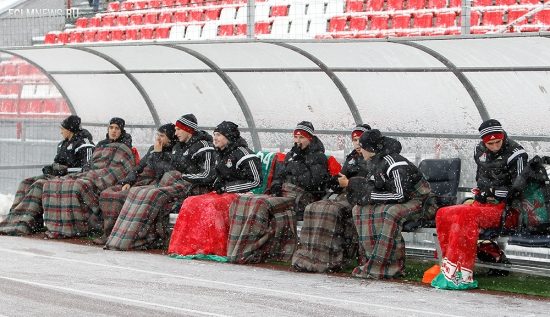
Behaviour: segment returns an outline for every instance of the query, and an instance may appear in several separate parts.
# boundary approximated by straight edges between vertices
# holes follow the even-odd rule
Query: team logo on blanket
[[[226,165],[229,169],[230,168],[232,167],[232,163],[230,158],[226,163]]]
[[[483,155],[479,157],[480,162],[486,162],[486,153],[483,154]]]

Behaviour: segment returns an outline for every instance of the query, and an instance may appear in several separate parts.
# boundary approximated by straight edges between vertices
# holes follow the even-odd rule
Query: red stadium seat
[[[245,24],[238,24],[236,27],[235,31],[235,35],[240,36],[246,36],[247,30],[247,25]]]
[[[168,39],[171,27],[172,26],[159,26],[161,27],[157,27],[156,30],[154,37],[156,39]]]
[[[189,0],[175,0],[175,5],[178,6],[176,5],[183,6],[188,6],[189,2]]]
[[[371,19],[370,30],[387,30],[388,28],[389,20],[389,16],[387,15],[375,15],[377,16],[372,16]]]
[[[6,99],[2,99],[0,103],[0,112],[5,113],[9,113],[16,112],[14,108],[14,100]]]
[[[72,43],[81,43],[83,38],[83,32],[79,31],[71,31],[70,33],[69,42]]]
[[[384,0],[367,0],[366,3],[365,11],[382,11],[384,4]]]
[[[409,10],[415,10],[424,9],[426,4],[426,1],[424,0],[408,0],[407,2],[406,9]]]
[[[11,95],[19,95],[21,91],[21,86],[16,84],[10,84],[10,86],[8,88],[8,94]],[[7,75],[5,69],[4,71],[4,76],[9,76],[11,75]],[[13,66],[13,69],[15,69],[15,66]],[[14,72],[13,74],[15,74]],[[13,76],[12,74],[11,76]]]
[[[141,14],[134,14],[130,16],[129,21],[129,25],[142,25],[143,23],[143,15]],[[117,25],[118,23],[118,17],[117,19]]]
[[[58,32],[50,32],[45,35],[44,45],[45,44],[56,44],[58,43],[57,36]],[[1,76],[1,72],[0,70],[0,74]]]
[[[30,68],[30,64],[26,63],[22,63],[24,64],[17,64],[16,71],[16,76],[25,76],[29,75]]]
[[[188,22],[201,21],[203,20],[203,11],[201,10],[197,10],[193,11],[189,11],[188,16]]]
[[[220,3],[218,4],[223,5],[229,5],[234,3],[234,0],[220,0]]]
[[[362,12],[363,10],[364,5],[364,1],[352,0],[348,0],[346,3],[345,13],[346,12]]]
[[[64,32],[62,32],[57,35],[58,43],[62,43],[63,44],[68,43],[69,39],[69,33]]]
[[[397,14],[393,16],[392,17],[392,24],[391,28],[394,29],[410,29],[411,15],[409,14]]]
[[[261,22],[256,22],[255,27],[255,35],[265,34],[269,34],[270,32],[270,22],[268,21],[259,21]]]
[[[179,22],[187,22],[187,11],[178,11],[174,13],[174,22],[178,23]]]
[[[507,6],[516,5],[517,0],[496,0],[495,6]]]
[[[90,17],[89,22],[89,27],[100,27],[101,25],[101,18],[99,17]]]
[[[328,32],[340,32],[344,31],[347,24],[347,18],[345,17],[333,17],[330,21],[329,25]]]
[[[120,11],[129,11],[133,10],[133,7],[135,2],[127,1],[123,2],[122,2],[120,6]]]
[[[110,40],[113,41],[120,41],[124,40],[125,31],[122,29],[114,29],[111,31],[111,35]]]
[[[7,95],[8,89],[8,88],[7,84],[2,85],[1,83],[0,85],[0,95]],[[0,77],[2,74],[1,70],[3,66],[1,64],[0,67]]]
[[[417,28],[421,29],[428,28],[432,28],[433,18],[433,13],[429,12],[427,13],[413,13],[414,20],[412,28]]]
[[[205,5],[204,0],[190,0],[189,3],[191,5],[196,6],[200,6]],[[210,1],[209,1],[207,2],[212,2]]]
[[[462,3],[462,0],[450,0],[449,6],[450,8],[461,7]]]
[[[174,6],[175,2],[175,0],[162,0],[161,7],[170,7]]]
[[[162,1],[160,0],[150,0],[148,4],[149,6],[149,8],[156,9],[157,9],[161,8],[162,4]]]
[[[34,113],[41,113],[42,111],[42,99],[30,99],[30,100],[27,106],[27,112]]]
[[[93,29],[91,30],[84,30],[83,33],[84,35],[83,42],[95,42],[96,40],[96,36],[98,31]]]
[[[349,31],[362,31],[366,30],[367,26],[367,17],[363,16],[364,17],[352,17],[350,20]]]
[[[386,11],[403,10],[404,8],[404,0],[387,0],[386,3]]]
[[[172,12],[161,12],[159,16],[158,22],[159,24],[168,23],[172,23],[172,20],[173,16]]]
[[[534,5],[539,4],[542,2],[539,0],[519,0],[519,4],[522,5]]]
[[[142,27],[140,31],[140,39],[145,40],[149,40],[153,39],[154,35],[155,28],[151,26],[144,26],[146,27]]]
[[[548,7],[544,9],[535,14],[532,18],[532,23],[534,24],[538,24],[548,26],[550,26],[550,7],[549,9]]]
[[[472,6],[492,6],[493,2],[493,0],[474,0],[476,1],[472,2]]]
[[[134,1],[134,5],[133,9],[136,10],[143,10],[148,8],[148,2],[146,1],[136,1],[135,3]]]
[[[103,42],[110,41],[110,37],[111,31],[109,30],[98,30],[97,37],[97,41],[99,42]]]
[[[116,25],[119,26],[128,26],[129,20],[129,16],[125,14],[119,14],[116,18]]]
[[[288,16],[288,6],[286,5],[280,5],[278,6],[272,6],[271,9],[270,17]]]
[[[475,10],[473,10],[471,11],[470,22],[470,26],[478,26],[480,21],[480,15],[479,11]],[[461,26],[461,18],[459,15],[458,22],[458,26]]]
[[[509,24],[514,21],[528,13],[529,10],[526,8],[523,8],[519,9],[509,9],[508,12],[508,21],[507,23]],[[527,24],[528,20],[528,18],[526,18],[521,21],[516,23],[515,25],[523,25]]]
[[[154,12],[150,12],[146,14],[145,13],[143,24],[157,24],[157,21],[158,13]]]
[[[115,16],[113,15],[102,16],[102,27],[111,27],[115,26]]]
[[[502,10],[488,10],[483,13],[482,24],[484,26],[498,26],[503,25],[504,11]]]
[[[138,40],[139,38],[139,34],[138,29],[133,28],[131,29],[126,29],[125,34],[125,40]]]
[[[113,1],[115,2],[109,2],[108,6],[107,7],[106,12],[118,12],[120,8],[120,3],[117,1]]]
[[[234,34],[235,29],[234,28],[235,26],[231,24],[232,25],[220,25],[219,28],[218,32],[218,36],[233,36]]]
[[[50,113],[57,113],[57,101],[54,99],[45,99],[44,102],[43,107],[44,105],[43,112]]]
[[[220,16],[221,8],[217,8],[215,9],[206,9],[204,13],[204,21],[218,20]]]
[[[446,8],[447,6],[447,0],[428,0],[428,9],[434,9]]]
[[[86,17],[82,17],[77,19],[75,24],[75,28],[87,28],[88,26],[88,19]]]

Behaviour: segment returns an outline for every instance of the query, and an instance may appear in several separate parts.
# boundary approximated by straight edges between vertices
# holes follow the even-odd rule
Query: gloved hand
[[[521,191],[517,190],[515,190],[512,186],[508,192],[508,193],[505,199],[505,202],[507,206],[511,206],[513,202],[517,199],[520,199],[521,195]]]
[[[53,169],[52,165],[48,165],[44,166],[42,170],[43,174],[48,175],[53,175]]]
[[[213,184],[213,190],[216,191],[217,194],[223,194],[226,190],[223,182],[219,181],[218,181]]]
[[[54,165],[52,166],[53,170],[53,175],[56,176],[63,176],[68,174],[68,170],[67,166],[63,165]]]
[[[475,197],[475,200],[483,204],[487,203],[487,199],[490,197],[492,197],[492,192],[491,194],[490,188],[486,187],[480,187],[482,188],[478,188],[476,193],[474,193]]]
[[[272,196],[281,197],[282,195],[282,188],[281,184],[277,183],[273,183],[270,188],[270,193]]]
[[[302,150],[301,146],[303,146],[299,143],[294,143],[294,145],[291,150],[291,151],[293,154],[292,159],[295,161],[300,161],[304,160],[304,156],[301,154]]]

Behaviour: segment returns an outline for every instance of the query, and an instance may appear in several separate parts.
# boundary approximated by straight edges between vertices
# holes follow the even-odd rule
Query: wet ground
[[[41,236],[27,237],[0,236],[0,316],[254,316],[501,316],[547,316],[550,300],[527,296],[517,296],[480,290],[458,292],[437,290],[420,283],[352,279],[345,274],[311,274],[293,272],[288,266],[268,265],[237,265],[206,261],[172,259],[158,251],[121,252],[107,251],[84,240],[74,239],[60,241],[44,240]]]

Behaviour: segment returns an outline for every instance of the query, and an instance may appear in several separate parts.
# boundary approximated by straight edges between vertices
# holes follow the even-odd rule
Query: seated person
[[[164,172],[158,170],[156,173],[163,176],[155,186],[146,186],[130,188],[127,198],[122,208],[105,245],[104,249],[119,250],[134,250],[156,248],[162,248],[169,237],[169,215],[172,209],[179,210],[178,206],[185,198],[187,192],[193,184],[211,185],[215,178],[215,165],[214,148],[211,136],[206,132],[198,129],[197,120],[193,114],[186,114],[175,122],[175,134],[178,140],[173,149],[169,170]]]
[[[89,171],[57,179],[51,179],[45,183],[42,197],[44,213],[44,222],[48,230],[44,236],[48,238],[64,238],[82,236],[96,233],[101,231],[102,221],[100,216],[98,200],[100,192],[115,184],[126,176],[135,166],[135,161],[131,149],[131,136],[124,129],[124,119],[114,118],[110,120],[106,139],[98,142],[93,153],[91,168]]]
[[[57,176],[62,176],[71,173],[89,170],[94,146],[92,140],[91,134],[86,130],[81,128],[81,120],[77,115],[72,115],[61,121],[61,134],[64,140],[59,143],[57,147],[57,153],[53,164],[44,166],[43,170],[43,175],[27,178],[21,182],[16,193],[15,198],[8,215],[6,219],[0,223],[0,234],[21,235],[25,235],[35,233],[43,228],[42,207],[42,201],[43,187],[46,181]]]
[[[270,188],[271,195],[241,195],[232,202],[230,209],[230,233],[228,245],[228,261],[238,263],[258,263],[267,260],[290,262],[296,247],[297,238],[296,229],[296,216],[293,210],[297,196],[305,190],[318,190],[322,183],[328,176],[328,167],[323,144],[314,134],[314,127],[310,122],[301,121],[294,131],[294,145],[290,152],[286,154],[283,165],[275,176]],[[312,197],[306,194],[302,204],[306,205],[312,201]]]
[[[477,145],[474,154],[474,159],[477,166],[476,179],[475,200],[472,204],[454,205],[439,209],[436,216],[436,229],[442,253],[443,261],[440,274],[432,281],[431,285],[437,288],[458,290],[476,288],[478,284],[473,278],[473,270],[477,252],[478,237],[481,229],[494,228],[500,227],[501,215],[505,208],[505,200],[512,185],[527,163],[528,156],[523,147],[508,137],[499,121],[491,119],[482,123],[479,128],[481,140]],[[506,220],[506,226],[516,226],[518,218],[518,213],[512,209],[508,214]]]
[[[323,200],[311,203],[305,208],[303,224],[297,249],[294,253],[292,260],[293,267],[299,271],[321,272],[334,271],[339,271],[349,265],[356,251],[357,235],[351,214],[351,207],[346,198],[348,179],[355,177],[368,178],[368,165],[362,156],[359,144],[359,139],[362,133],[371,129],[368,124],[359,124],[353,129],[351,136],[354,149],[347,157],[340,173],[340,177],[334,175],[331,179],[331,186],[338,195],[332,200]]]
[[[229,218],[228,214],[229,206],[238,193],[245,193],[262,185],[261,163],[259,158],[253,151],[249,149],[245,140],[241,137],[237,125],[228,121],[223,121],[214,129],[214,142],[217,154],[216,175],[216,180],[213,185],[214,192],[204,195],[190,197],[185,200],[180,210],[170,241],[168,252],[170,254],[182,256],[202,254],[207,255],[226,256],[229,225]]]
[[[111,232],[121,210],[128,196],[130,187],[135,186],[155,185],[162,177],[164,171],[168,170],[171,162],[173,146],[177,140],[175,136],[175,125],[171,123],[160,126],[157,132],[157,141],[149,149],[146,155],[141,159],[136,167],[117,185],[108,188],[100,193],[99,204],[102,213],[103,221],[103,235],[93,241],[96,244],[104,245]]]
[[[401,144],[396,140],[382,135],[379,130],[373,129],[363,133],[359,140],[362,155],[365,160],[372,162],[371,174],[374,179],[353,178],[349,180],[348,191],[349,202],[353,205],[352,213],[359,240],[359,266],[353,270],[352,276],[362,278],[392,278],[404,275],[405,247],[401,233],[403,222],[419,219],[423,215],[422,202],[432,191],[423,176],[416,166],[399,154],[401,150]],[[430,205],[430,214],[435,214],[435,207]]]

